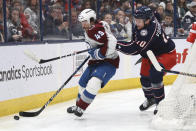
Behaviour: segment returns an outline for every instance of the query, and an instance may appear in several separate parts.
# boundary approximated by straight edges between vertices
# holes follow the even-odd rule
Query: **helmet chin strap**
[[[150,23],[146,24],[146,22],[147,20],[151,20],[150,19],[146,19],[142,20],[144,21],[144,27],[145,27]]]

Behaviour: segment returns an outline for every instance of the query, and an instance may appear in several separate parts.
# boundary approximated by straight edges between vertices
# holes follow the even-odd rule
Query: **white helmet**
[[[96,19],[96,14],[94,10],[90,9],[85,9],[79,14],[78,19],[78,21],[82,22],[87,20],[88,22],[89,23],[90,23],[90,19],[93,18],[95,21]]]

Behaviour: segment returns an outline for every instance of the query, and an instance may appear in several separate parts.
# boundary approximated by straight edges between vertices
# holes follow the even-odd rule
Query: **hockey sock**
[[[86,110],[86,109],[89,105],[90,104],[91,104],[94,99],[96,95],[94,95],[90,93],[86,90],[84,90],[83,95],[82,93],[81,97],[76,103],[77,106],[84,110]]]
[[[76,103],[77,106],[84,110],[86,110],[86,109],[89,105],[90,104],[91,104],[97,94],[101,87],[101,80],[95,77],[92,77],[89,81],[86,88],[81,94],[80,98]]]
[[[76,106],[80,107],[81,109],[86,110],[86,109],[89,105],[90,104],[85,102],[81,99],[80,99],[76,102]]]
[[[76,101],[76,102],[79,101],[79,100],[81,96],[81,95],[85,89],[84,87],[79,86],[78,91],[78,95]]]
[[[141,76],[140,80],[144,94],[144,96],[148,99],[149,99],[153,98],[153,94],[152,90],[151,83],[148,77]]]
[[[142,86],[143,92],[144,92],[144,96],[148,99],[154,98],[152,90],[152,87],[146,87]]]
[[[162,82],[160,83],[153,83],[151,84],[153,89],[153,92],[156,104],[159,104],[160,101],[165,98],[164,87],[163,83]]]

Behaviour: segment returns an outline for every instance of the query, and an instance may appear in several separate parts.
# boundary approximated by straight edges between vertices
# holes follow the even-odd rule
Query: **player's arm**
[[[89,53],[93,59],[101,60],[105,58],[106,58],[106,57],[108,50],[108,39],[106,35],[106,33],[104,29],[105,28],[94,28],[94,29],[88,32],[88,35],[91,40],[89,40],[99,46],[101,47],[93,50],[90,50]]]
[[[150,46],[151,42],[154,38],[156,34],[157,28],[158,27],[156,23],[155,23],[149,27],[150,28],[139,30],[141,31],[136,31],[135,29],[135,32],[133,34],[133,40],[129,42],[122,41],[118,41],[117,46],[117,50],[125,54],[132,55],[136,55],[140,53],[141,53],[141,51],[149,47],[147,46]],[[136,36],[137,34],[137,38]]]
[[[136,41],[132,41],[128,42],[124,41],[118,41],[117,43],[116,50],[122,52],[124,54],[131,55],[135,55],[139,54],[142,48],[142,46],[141,48],[142,42]]]

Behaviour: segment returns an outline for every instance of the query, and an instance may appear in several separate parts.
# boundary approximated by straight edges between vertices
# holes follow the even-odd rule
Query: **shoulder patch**
[[[140,31],[140,35],[142,36],[146,36],[148,33],[149,32],[145,29],[144,29]]]

